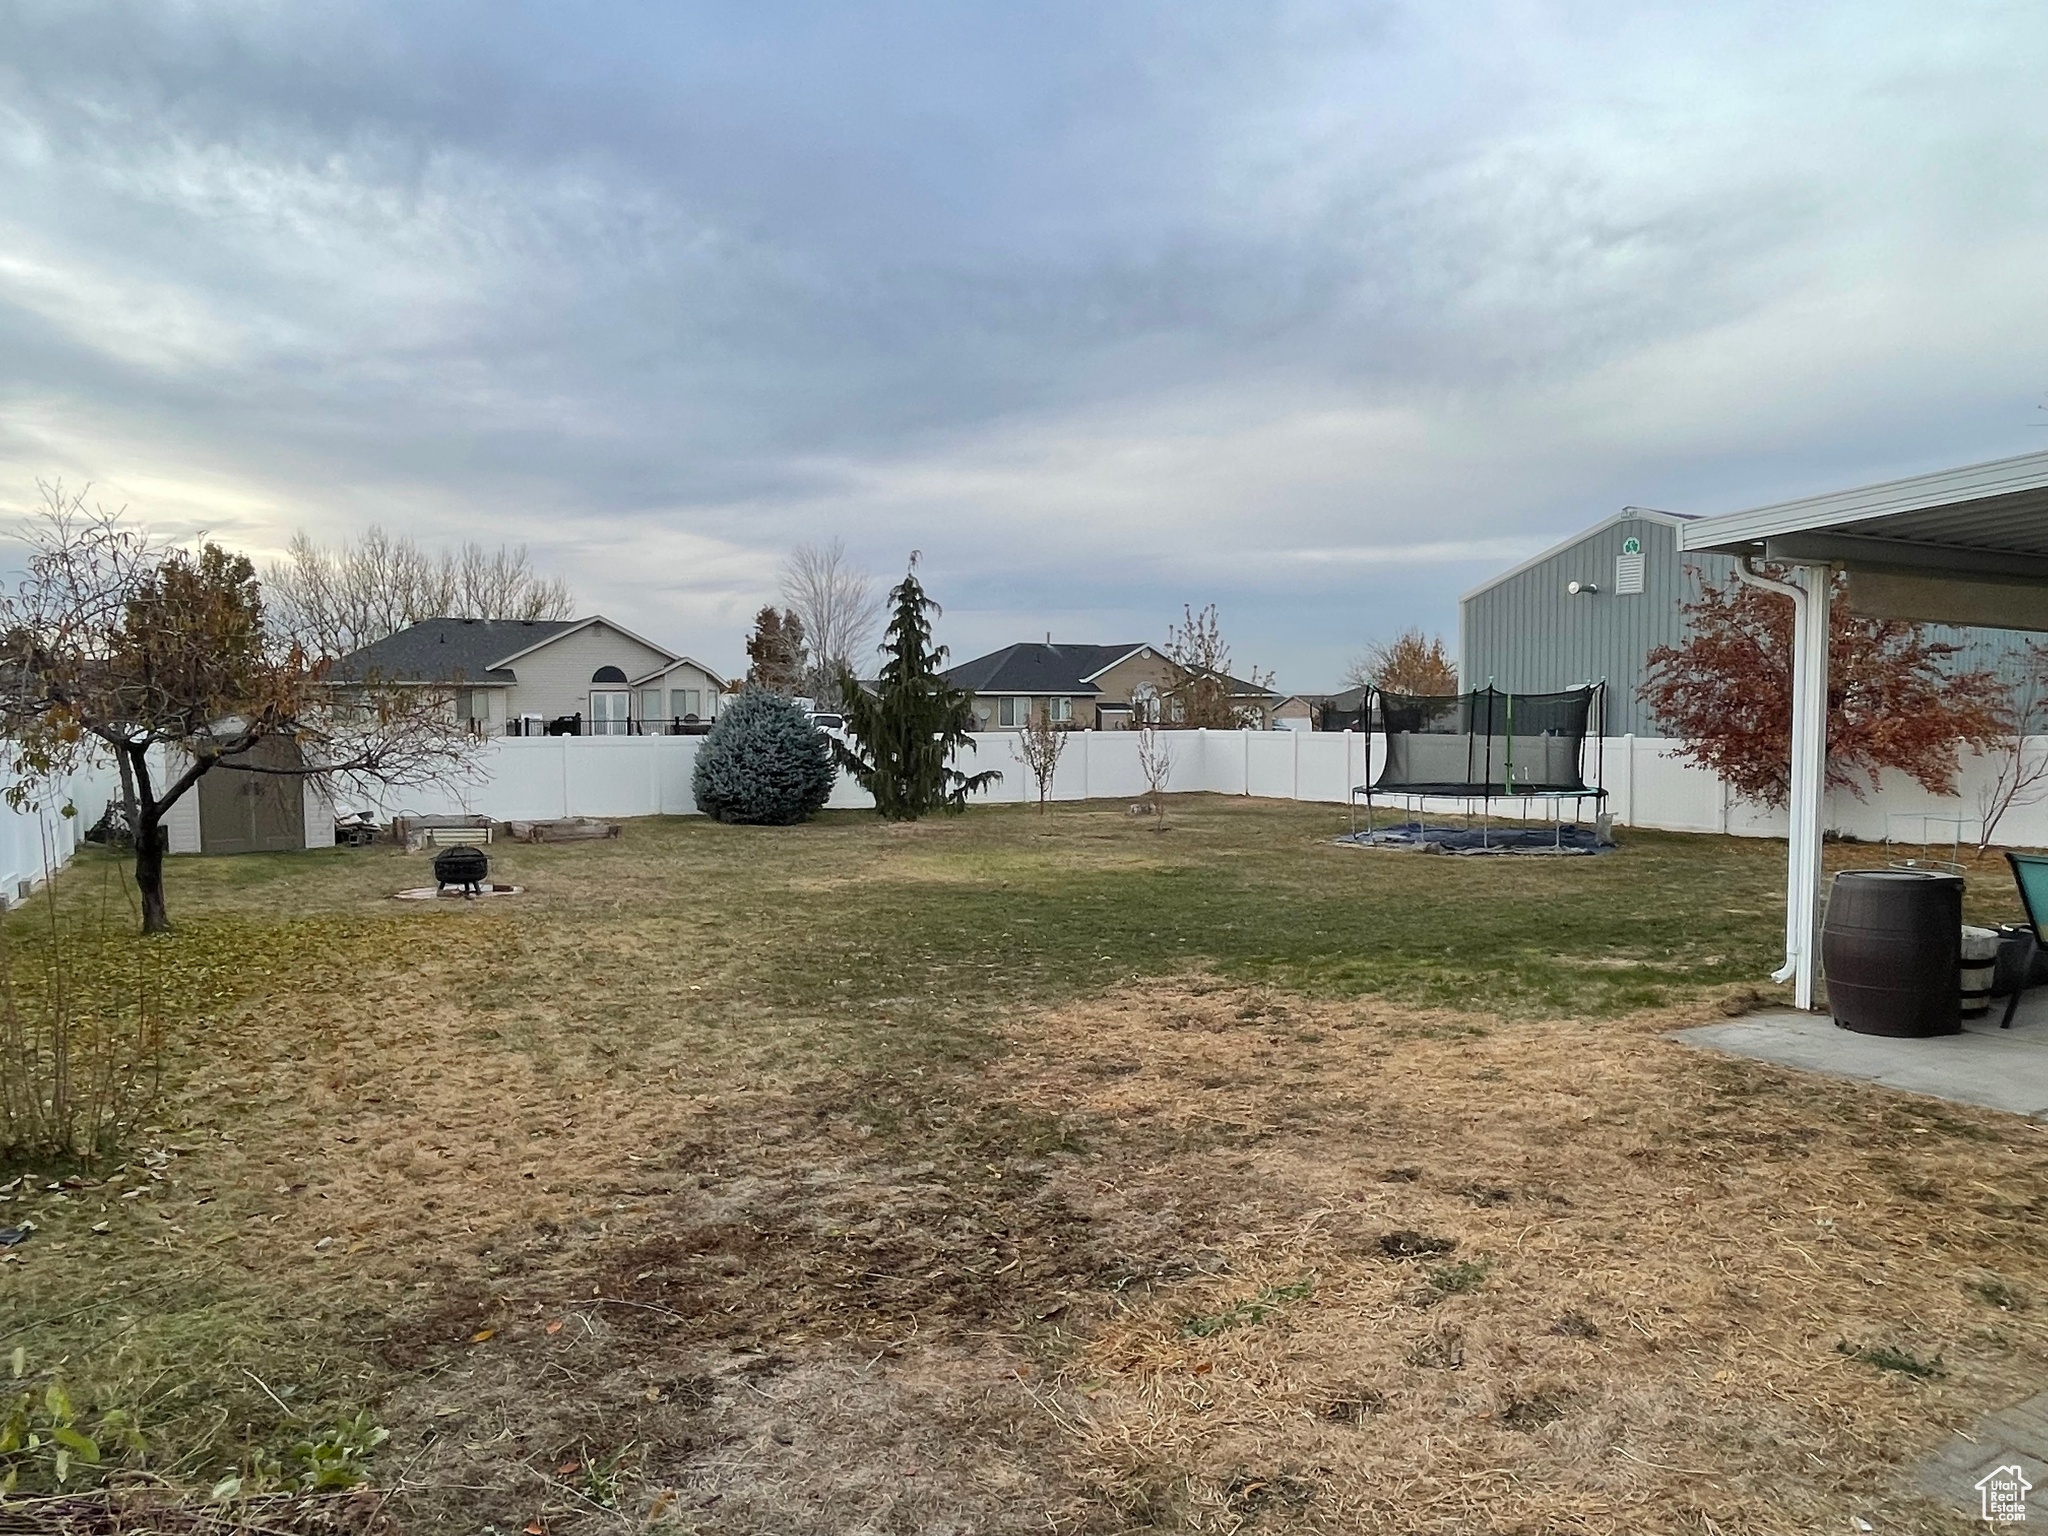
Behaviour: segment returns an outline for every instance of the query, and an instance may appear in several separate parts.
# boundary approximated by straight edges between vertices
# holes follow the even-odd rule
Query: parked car
[[[814,711],[810,715],[811,721],[816,728],[833,737],[843,739],[844,735],[845,723],[843,715],[835,712]]]

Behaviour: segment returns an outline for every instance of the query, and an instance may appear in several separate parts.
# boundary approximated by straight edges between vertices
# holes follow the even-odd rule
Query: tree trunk
[[[127,753],[117,749],[114,754],[119,770],[121,785],[122,808],[127,831],[133,836],[138,816],[138,799],[134,772]]]
[[[156,807],[152,806],[142,811],[135,828],[135,878],[142,908],[142,932],[146,935],[168,932],[169,927],[163,882],[163,838]]]

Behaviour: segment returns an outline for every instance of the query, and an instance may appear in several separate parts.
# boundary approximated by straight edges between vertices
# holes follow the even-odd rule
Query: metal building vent
[[[1622,551],[1616,558],[1615,590],[1618,595],[1642,594],[1645,589],[1645,560],[1639,539],[1630,536],[1624,543]]]

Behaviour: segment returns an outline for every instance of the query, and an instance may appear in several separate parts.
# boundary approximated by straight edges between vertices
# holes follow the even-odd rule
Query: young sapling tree
[[[1037,785],[1039,810],[1042,817],[1047,811],[1050,791],[1059,761],[1072,737],[1071,731],[1053,721],[1049,706],[1042,706],[1031,714],[1013,743],[1013,750]]]

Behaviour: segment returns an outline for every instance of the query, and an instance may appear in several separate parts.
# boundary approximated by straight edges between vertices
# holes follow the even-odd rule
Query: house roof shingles
[[[1050,694],[1092,695],[1099,691],[1086,679],[1145,646],[1142,641],[1119,645],[1097,645],[1018,643],[949,668],[944,675],[952,686],[977,693]]]
[[[1089,680],[1132,653],[1149,648],[1144,641],[1110,645],[1018,643],[947,669],[944,676],[951,685],[978,694],[1062,695],[1089,696],[1100,692]],[[1225,675],[1223,679],[1232,697],[1277,697],[1273,690]]]
[[[495,664],[583,624],[584,620],[525,620],[440,618],[424,620],[336,660],[330,676],[335,682],[361,682],[373,677],[388,682],[447,683],[515,683],[516,673]]]

